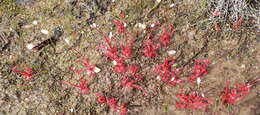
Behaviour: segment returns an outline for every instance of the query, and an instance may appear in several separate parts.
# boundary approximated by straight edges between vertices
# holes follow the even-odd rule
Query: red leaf
[[[108,99],[107,100],[107,104],[116,111],[118,110],[117,100],[114,98],[110,98]]]
[[[17,66],[14,66],[12,69],[12,71],[17,73],[21,74],[24,79],[28,81],[30,81],[32,79],[34,72],[32,68],[26,67],[25,67],[24,71],[19,70],[18,71]]]
[[[176,101],[176,108],[183,109],[187,108],[192,109],[201,109],[205,108],[210,105],[213,104],[213,101],[207,98],[199,96],[196,92],[192,92],[185,94],[184,90],[180,90],[179,94],[177,94],[177,96],[179,99],[179,101]]]
[[[89,91],[87,80],[86,80],[82,78],[78,81],[80,81],[80,84],[76,84],[66,81],[62,81],[62,83],[69,85],[70,85],[79,89],[81,94],[87,94]]]
[[[152,58],[156,57],[157,53],[157,49],[161,46],[159,44],[157,45],[152,42],[153,41],[149,39],[149,40],[144,41],[144,43],[145,45],[143,50],[144,56],[151,58]]]
[[[147,94],[147,91],[145,90],[140,86],[135,84],[137,82],[134,80],[129,79],[131,78],[125,77],[122,79],[121,85],[126,87],[130,89],[134,89],[133,88],[139,89],[143,91],[143,93]]]
[[[222,100],[223,104],[227,105],[230,104],[234,104],[243,98],[248,94],[249,94],[250,90],[250,89],[252,85],[248,83],[246,84],[236,84],[236,88],[232,88],[231,90],[230,85],[230,81],[227,81],[226,84],[226,86],[222,92],[220,96]]]
[[[125,28],[123,23],[121,21],[117,20],[114,19],[113,22],[117,27],[117,31],[120,33],[124,33],[126,30],[126,28]]]
[[[97,95],[98,97],[97,101],[101,104],[108,102],[107,101],[105,96],[99,93],[96,93],[96,97]]]

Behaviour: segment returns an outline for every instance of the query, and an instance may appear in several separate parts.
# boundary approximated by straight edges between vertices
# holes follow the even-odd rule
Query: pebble
[[[47,35],[49,32],[48,30],[44,29],[42,29],[41,32],[42,33]]]
[[[32,23],[33,25],[37,25],[38,23],[35,19]]]
[[[31,44],[28,44],[26,45],[27,49],[31,50],[32,49],[36,46],[35,45],[30,43]]]
[[[169,55],[173,55],[177,53],[176,50],[169,50],[168,53]]]
[[[70,43],[69,38],[66,38],[64,39],[67,44],[70,45]]]
[[[101,69],[97,67],[95,67],[94,70],[95,73],[97,73],[101,71]]]
[[[200,85],[201,81],[201,78],[200,77],[196,79],[198,85]]]
[[[139,24],[137,26],[142,29],[145,29],[146,27],[146,25],[141,23],[137,23]]]
[[[174,4],[171,4],[169,5],[171,9],[173,7],[176,5]]]

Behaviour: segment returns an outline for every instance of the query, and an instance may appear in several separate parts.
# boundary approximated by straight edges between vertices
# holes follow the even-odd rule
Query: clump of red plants
[[[113,97],[109,98],[108,98],[102,94],[98,93],[94,94],[97,96],[97,100],[99,104],[105,104],[107,105],[115,111],[120,113],[120,115],[126,115],[127,113],[127,107],[125,103],[124,103],[120,105],[118,105],[117,99]]]
[[[139,93],[140,91],[144,94],[141,95],[149,95],[149,90],[142,86],[146,79],[142,72],[142,64],[134,64],[129,62],[136,60],[138,53],[141,53],[143,58],[150,59],[156,59],[160,53],[160,48],[165,48],[170,45],[174,34],[176,31],[173,25],[167,26],[161,26],[160,22],[153,23],[152,26],[145,29],[146,32],[143,39],[139,40],[136,35],[128,31],[127,27],[124,21],[115,18],[112,22],[116,25],[117,34],[113,36],[111,31],[109,36],[105,34],[100,30],[96,27],[94,28],[102,37],[103,42],[98,48],[106,58],[113,63],[113,71],[119,76],[121,80],[119,85],[128,89],[131,91],[136,89]],[[165,83],[171,86],[181,85],[185,83],[193,82],[196,80],[200,79],[208,73],[208,68],[210,64],[210,59],[200,60],[196,60],[190,75],[184,76],[185,69],[181,68],[177,68],[177,64],[175,59],[171,57],[167,57],[161,64],[158,64],[153,68],[153,72],[158,75],[161,80]],[[200,109],[204,109],[213,104],[213,100],[205,97],[204,96],[195,91],[187,92],[184,90],[180,90],[176,97],[178,97],[178,101],[176,101],[175,107],[179,109],[191,109],[195,110]],[[245,97],[249,93],[252,86],[256,84],[260,80],[258,79],[251,83],[241,84],[237,84],[235,88],[230,88],[230,82],[226,82],[227,85],[222,92],[220,96],[224,105],[233,104]],[[96,64],[92,64],[87,57],[81,54],[78,50],[75,49],[73,50],[82,57],[74,62],[82,64],[83,68],[79,69],[73,66],[69,68],[73,72],[81,75],[82,76],[87,76],[83,73],[86,72],[88,76],[93,76],[100,70]],[[127,109],[128,104],[122,103],[118,104],[118,99],[115,97],[108,97],[100,93],[95,93],[98,103],[106,105],[121,115],[126,115],[128,110]],[[73,87],[78,89],[81,94],[90,94],[90,89],[88,83],[91,80],[81,77],[78,81],[80,83],[73,83],[69,81],[62,80],[62,83]],[[20,74],[27,80],[31,80],[34,73],[31,68],[27,67],[23,70],[18,70],[16,66],[12,68],[12,71]],[[242,22],[242,20],[237,22],[233,26],[233,28],[237,28]],[[221,12],[216,12],[212,15],[217,16],[221,15]],[[142,44],[138,46],[137,42]],[[123,18],[126,16],[121,16],[119,17]],[[161,29],[161,32],[156,30]],[[134,52],[139,51],[141,52]]]
[[[176,108],[181,109],[203,109],[207,107],[212,104],[213,104],[213,101],[211,99],[201,96],[196,92],[192,91],[194,92],[187,92],[187,94],[184,90],[180,90],[179,93],[180,94],[177,94],[178,99],[179,97],[179,101],[176,101]]]
[[[237,87],[231,88],[230,85],[230,81],[227,81],[226,84],[226,88],[225,86],[224,91],[222,91],[220,96],[222,101],[224,105],[234,104],[242,99],[247,95],[248,95],[252,87],[252,86],[256,85],[257,82],[260,81],[260,78],[259,78],[254,81],[250,83],[240,84],[236,84],[235,86]]]
[[[175,61],[176,60],[172,59],[168,58],[170,59],[166,59],[163,64],[160,64],[156,66],[154,70],[156,74],[157,73],[161,78],[161,80],[173,86],[176,86],[177,85],[185,82],[185,80],[183,80],[179,79],[178,74],[180,74],[181,70],[182,69],[177,68],[173,68],[174,63],[175,65]]]
[[[81,94],[85,94],[89,93],[90,88],[89,90],[87,80],[85,80],[82,76],[82,79],[81,77],[79,81],[80,83],[79,84],[75,84],[68,81],[62,81],[62,83],[72,86],[79,89]]]

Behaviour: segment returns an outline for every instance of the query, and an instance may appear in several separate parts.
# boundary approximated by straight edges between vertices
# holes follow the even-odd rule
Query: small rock
[[[146,27],[146,25],[141,23],[137,23],[139,24],[137,26],[142,29],[145,29]]]
[[[31,44],[28,44],[26,45],[27,49],[32,50],[35,46],[36,45],[29,43]]]
[[[35,19],[32,23],[33,25],[37,25],[38,23]]]
[[[169,50],[168,53],[169,55],[173,55],[176,54],[176,50]]]
[[[169,5],[171,9],[173,7],[176,5],[174,4],[171,4]]]
[[[42,29],[41,32],[42,33],[47,35],[49,32],[48,30],[44,29]]]
[[[94,23],[90,25],[90,27],[95,28],[98,26],[96,25],[98,24]]]
[[[114,59],[112,62],[113,65],[117,65],[117,63]]]
[[[95,73],[97,73],[101,71],[101,69],[97,67],[95,67],[94,70]]]
[[[151,24],[150,27],[155,27],[155,24]]]
[[[200,77],[196,79],[198,85],[200,85],[201,81],[201,78]]]
[[[67,44],[70,45],[70,43],[69,38],[66,38],[64,39]]]

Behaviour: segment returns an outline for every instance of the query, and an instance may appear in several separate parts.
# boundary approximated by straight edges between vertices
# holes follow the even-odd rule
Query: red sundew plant
[[[76,61],[79,62],[83,64],[86,70],[89,75],[94,75],[95,74],[95,70],[96,66],[95,64],[90,64],[89,59],[85,57],[82,59]],[[75,72],[79,72],[82,70],[78,70],[74,69]]]
[[[234,104],[245,97],[248,93],[249,95],[250,90],[252,86],[253,85],[249,83],[243,84],[236,84],[236,88],[230,88],[230,81],[227,81],[226,83],[226,87],[225,87],[223,92],[222,92],[220,96],[224,105],[233,104]]]
[[[160,44],[154,44],[152,40],[150,39],[144,41],[144,45],[145,45],[143,50],[144,56],[149,58],[153,58],[157,56],[157,51],[159,47],[160,49]]]
[[[116,26],[117,27],[117,31],[120,33],[124,33],[126,30],[126,29],[123,22],[122,22],[118,20],[114,19],[113,22]]]
[[[144,77],[140,74],[137,73],[140,71],[140,67],[137,65],[131,65],[129,66],[128,67],[128,73],[135,78],[139,79],[137,80],[142,80],[143,78]]]
[[[120,111],[119,109],[120,115],[127,115],[127,108],[126,104],[122,104],[120,107]]]
[[[238,20],[234,23],[233,23],[232,27],[233,29],[237,29],[243,22],[243,18],[241,18]]]
[[[159,39],[159,41],[163,46],[167,46],[171,43],[170,42],[172,35],[175,31],[174,27],[171,25],[168,31],[166,27],[163,27],[163,32],[160,36]]]
[[[177,94],[177,96],[179,99],[179,101],[176,101],[176,108],[181,109],[194,109],[192,110],[198,109],[202,109],[207,107],[212,104],[213,104],[213,101],[211,99],[200,96],[195,92],[192,92],[185,94],[184,90],[180,90],[179,94]]]
[[[128,77],[124,77],[121,82],[121,85],[126,87],[130,89],[136,88],[137,89],[141,89],[139,90],[143,91],[144,94],[147,94],[147,91],[145,90],[140,86],[135,84],[137,82],[134,80],[132,80]]]
[[[103,95],[99,93],[96,93],[97,98],[98,97],[97,99],[98,103],[102,104],[106,104],[115,111],[118,112],[119,112],[120,115],[127,115],[127,109],[126,104],[121,104],[123,105],[119,106],[117,101],[116,98],[112,97],[113,98],[108,98]]]
[[[107,101],[107,100],[105,96],[99,93],[96,93],[97,98],[98,96],[97,101],[101,104],[108,102]]]
[[[172,69],[172,67],[175,63],[175,60],[168,60],[166,59],[163,64],[157,65],[154,70],[155,73],[159,74],[162,80],[163,81],[173,86],[175,86],[184,82],[186,81],[184,80],[182,80],[177,77],[177,76],[180,72],[180,69]]]
[[[78,81],[80,81],[80,84],[76,84],[66,81],[62,81],[62,83],[75,87],[79,89],[81,94],[87,94],[88,93],[90,89],[89,90],[88,85],[87,80],[86,80],[82,78]]]
[[[127,71],[127,67],[125,63],[122,61],[116,61],[115,60],[116,64],[113,68],[114,72],[118,73],[119,74],[123,74]]]
[[[118,53],[119,55],[118,51],[118,48],[114,46],[112,46],[111,42],[109,37],[104,37],[104,39],[108,45],[110,47],[105,47],[106,50],[105,55],[106,56],[112,60],[115,60],[119,58]]]
[[[24,71],[20,70],[17,69],[17,66],[14,66],[12,69],[12,71],[17,73],[21,74],[24,79],[28,81],[30,81],[32,78],[34,73],[33,69],[29,67],[25,67]]]
[[[126,58],[130,58],[132,56],[133,52],[132,49],[133,51],[133,46],[135,41],[133,40],[130,41],[130,43],[128,43],[128,38],[126,42],[124,46],[124,43],[122,43],[120,44],[122,51],[123,52],[121,52],[124,57]]]
[[[119,107],[118,108],[117,100],[113,97],[108,99],[107,98],[107,103],[109,107],[110,107],[114,110],[117,111]]]
[[[205,60],[196,60],[195,63],[193,70],[193,73],[189,78],[190,81],[193,81],[200,77],[202,77],[204,75],[208,74],[207,68],[210,62],[211,61],[207,59]]]

